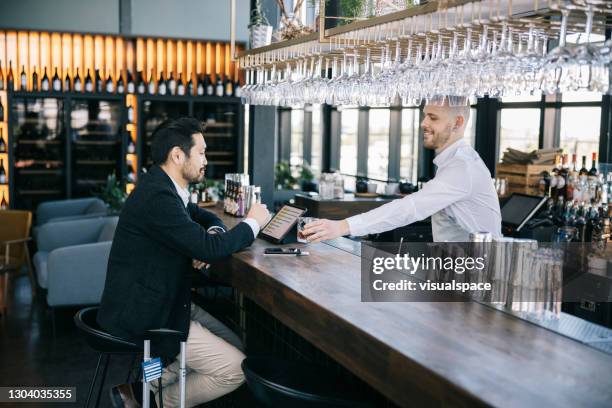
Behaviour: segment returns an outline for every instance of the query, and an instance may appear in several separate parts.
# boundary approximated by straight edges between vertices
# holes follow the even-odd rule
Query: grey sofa
[[[86,219],[47,223],[38,228],[38,252],[32,257],[37,276],[38,284],[47,291],[47,304],[53,308],[61,306],[99,304],[105,281],[107,265],[112,241],[119,217],[102,217]]]
[[[44,202],[39,205],[36,210],[36,226],[40,226],[50,222],[59,222],[85,218],[99,217],[107,215],[108,211],[104,202],[98,198],[84,198],[80,199],[75,199],[51,201]]]

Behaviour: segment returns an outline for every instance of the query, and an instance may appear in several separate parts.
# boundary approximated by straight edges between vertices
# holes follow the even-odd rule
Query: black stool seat
[[[304,362],[286,360],[270,357],[247,357],[242,363],[242,368],[245,374],[247,384],[257,400],[270,407],[371,407],[364,400],[359,398],[361,393],[337,375],[329,372],[329,369]]]
[[[82,331],[89,346],[98,352],[98,361],[94,375],[90,385],[85,408],[89,407],[101,366],[103,366],[101,378],[101,382],[98,388],[97,396],[95,402],[95,408],[99,407],[101,394],[103,390],[110,358],[111,354],[132,354],[132,360],[126,381],[128,383],[131,376],[131,368],[134,364],[137,354],[143,352],[143,347],[124,339],[111,335],[100,328],[96,321],[98,311],[100,307],[88,307],[77,312],[73,319],[78,329]]]
[[[99,327],[96,320],[97,314],[99,307],[88,307],[77,312],[74,317],[74,321],[76,325],[85,335],[87,343],[95,350],[102,353],[111,353],[115,354],[122,353],[137,353],[142,352],[143,346],[109,334]]]

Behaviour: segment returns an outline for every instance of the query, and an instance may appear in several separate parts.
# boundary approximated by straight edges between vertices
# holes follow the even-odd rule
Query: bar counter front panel
[[[257,238],[252,246],[234,255],[212,270],[215,278],[234,287],[275,317],[399,406],[434,406],[599,407],[612,406],[612,356],[548,330],[475,302],[431,302],[373,303],[361,302],[360,257],[348,250],[358,244],[343,238],[339,245],[323,243],[306,245],[310,256],[264,256],[264,248],[274,245]],[[230,228],[242,220],[225,215],[219,207],[213,209]]]

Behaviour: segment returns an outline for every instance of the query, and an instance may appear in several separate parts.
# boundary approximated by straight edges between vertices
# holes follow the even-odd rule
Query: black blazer
[[[189,327],[192,260],[197,259],[211,263],[249,246],[255,240],[249,224],[241,223],[229,231],[217,234],[206,233],[211,226],[225,227],[217,216],[190,203],[186,208],[169,176],[159,166],[154,166],[139,182],[127,199],[121,213],[112,244],[108,265],[105,286],[97,319],[100,326],[111,334],[135,341],[141,341],[147,329],[166,328],[182,331],[187,338]],[[155,347],[155,352],[162,357],[172,358],[179,353],[179,345],[174,341],[158,343]]]

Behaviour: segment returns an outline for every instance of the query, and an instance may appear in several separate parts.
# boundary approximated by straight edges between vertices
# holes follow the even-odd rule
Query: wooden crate
[[[511,164],[498,163],[496,169],[496,178],[506,178],[508,181],[508,194],[515,193],[520,193],[532,195],[540,195],[539,184],[542,178],[541,173],[545,171],[551,172],[555,165],[533,165]]]

